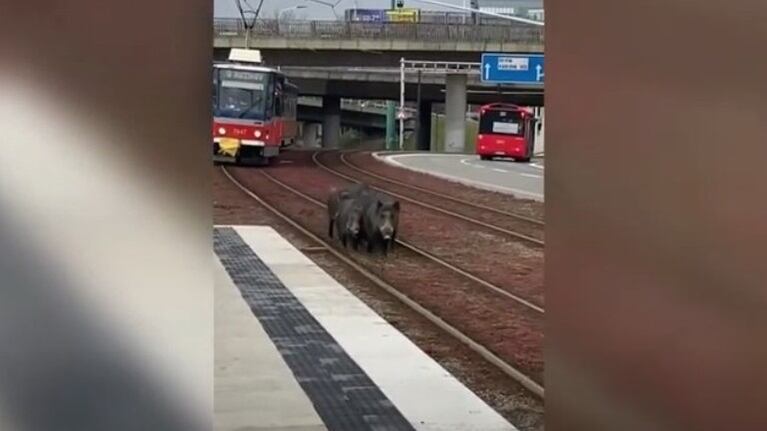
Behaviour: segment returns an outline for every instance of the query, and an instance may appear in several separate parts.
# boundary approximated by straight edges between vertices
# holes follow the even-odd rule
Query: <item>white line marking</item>
[[[463,159],[459,162],[462,164],[473,167],[478,168],[486,168],[486,166],[479,165],[471,163],[467,163],[472,159]]]
[[[545,169],[544,166],[535,163],[531,163],[529,166],[539,169],[543,170]]]
[[[496,168],[492,168],[493,171],[498,172],[504,173],[508,173],[509,171],[501,169]]]
[[[520,173],[521,176],[529,177],[534,178],[543,178],[543,176],[534,174]]]

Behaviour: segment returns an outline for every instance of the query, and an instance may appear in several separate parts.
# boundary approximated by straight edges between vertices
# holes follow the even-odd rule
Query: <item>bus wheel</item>
[[[528,157],[526,158],[515,158],[514,161],[520,163],[529,163],[531,159]]]
[[[486,155],[480,155],[480,159],[483,160],[492,160],[492,156]]]

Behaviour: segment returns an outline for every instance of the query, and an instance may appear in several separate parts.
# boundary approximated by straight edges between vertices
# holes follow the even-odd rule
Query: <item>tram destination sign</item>
[[[225,69],[221,70],[221,79],[229,79],[233,80],[244,81],[263,82],[266,75],[262,72],[254,71],[230,70]]]
[[[544,56],[540,54],[527,55],[487,53],[483,53],[481,59],[482,82],[495,84],[506,83],[531,84],[543,84],[544,80]]]

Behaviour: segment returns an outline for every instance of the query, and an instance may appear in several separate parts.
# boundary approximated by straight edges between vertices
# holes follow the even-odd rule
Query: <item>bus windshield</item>
[[[266,116],[266,108],[267,90],[269,86],[269,76],[266,72],[220,69],[216,71],[218,79],[214,91],[214,115],[220,117],[264,120]]]
[[[496,134],[518,136],[524,135],[523,125],[524,123],[519,113],[514,111],[488,110],[481,114],[479,128],[479,134]]]

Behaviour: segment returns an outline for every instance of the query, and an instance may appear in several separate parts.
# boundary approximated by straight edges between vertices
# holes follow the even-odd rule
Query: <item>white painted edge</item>
[[[520,198],[526,198],[541,202],[544,202],[544,195],[513,188],[506,187],[477,181],[469,180],[464,178],[418,168],[408,166],[395,160],[395,157],[401,158],[405,157],[430,155],[431,156],[447,156],[454,157],[461,154],[438,154],[422,153],[400,154],[389,154],[383,155],[378,152],[371,153],[374,158],[389,165],[432,176],[471,187],[505,194]]]
[[[347,353],[364,371],[417,430],[422,431],[517,431],[517,429],[405,336],[382,318],[269,226],[229,226],[236,230],[248,245]]]

